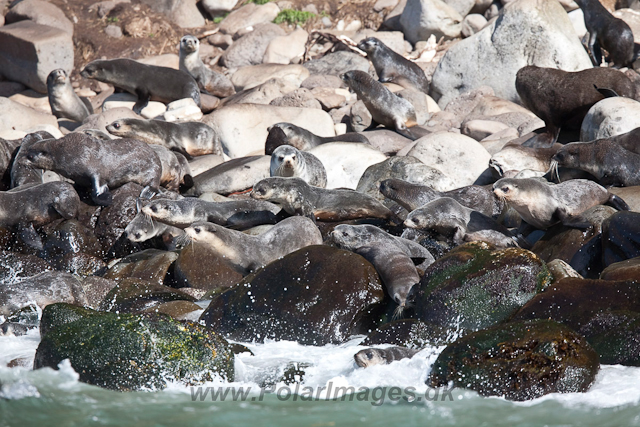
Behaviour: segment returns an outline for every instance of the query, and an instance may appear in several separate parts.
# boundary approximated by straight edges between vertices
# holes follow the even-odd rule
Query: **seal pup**
[[[272,203],[256,200],[236,200],[224,202],[211,202],[192,197],[188,197],[177,200],[163,199],[152,200],[140,209],[144,214],[157,221],[180,228],[184,228],[196,222],[209,222],[226,226],[240,226],[247,228],[257,225],[276,223],[276,215],[281,209]]]
[[[544,147],[536,148],[519,145],[507,145],[490,158],[489,167],[493,168],[500,176],[505,177],[505,173],[512,171],[520,172],[525,170],[530,171],[539,172],[543,174],[547,172],[551,166],[552,161],[551,158],[562,146],[562,144],[557,143],[550,147]]]
[[[511,237],[508,229],[498,223],[490,217],[466,207],[449,197],[445,197],[434,200],[409,213],[404,223],[405,227],[421,230],[432,230],[446,237],[451,237],[456,245],[471,241],[483,241],[491,243],[497,247],[502,248],[516,246],[515,240]]]
[[[374,37],[370,37],[363,40],[358,44],[358,48],[367,53],[367,57],[371,60],[381,83],[392,82],[408,89],[414,88],[426,94],[429,92],[429,82],[423,70],[415,63],[403,57],[391,49],[378,39]]]
[[[342,74],[341,78],[357,95],[360,100],[362,100],[369,111],[374,121],[396,131],[402,135],[412,140],[416,140],[416,136],[407,128],[417,125],[415,109],[410,102],[394,94],[380,83],[372,78],[368,73],[357,70],[353,70]]]
[[[253,187],[254,184],[262,179],[269,178],[270,156],[250,156],[231,159],[215,166],[208,170],[201,173],[194,178],[194,186],[185,193],[188,195],[197,196],[201,196],[206,193],[216,193],[222,195],[226,195],[237,192],[242,192]]]
[[[42,242],[34,227],[46,224],[58,218],[70,219],[76,217],[80,203],[80,199],[74,188],[69,182],[55,181],[36,185],[20,187],[4,192],[0,192],[0,226],[17,228],[23,241],[29,245],[39,250],[43,248]]]
[[[53,171],[73,181],[78,185],[84,187],[90,187],[92,200],[98,205],[107,206],[111,204],[112,198],[109,190],[121,186],[129,181],[154,188],[159,188],[162,171],[162,165],[155,152],[148,144],[137,140],[129,139],[121,139],[109,141],[105,141],[94,139],[83,133],[75,132],[69,134],[62,138],[37,141],[30,146],[22,160],[25,165]]]
[[[219,225],[207,222],[196,222],[184,230],[191,240],[207,244],[216,252],[222,256],[236,269],[245,275],[276,260],[290,253],[307,246],[322,244],[322,236],[315,224],[310,219],[302,217],[290,217],[276,224],[269,230],[257,236],[250,235],[239,231],[229,229]]]
[[[53,114],[58,118],[66,118],[76,122],[81,122],[94,112],[90,102],[86,99],[82,99],[76,94],[66,73],[63,69],[57,69],[50,72],[47,78],[47,90],[49,103]]]
[[[223,155],[222,144],[216,139],[214,130],[204,123],[196,122],[173,123],[160,120],[151,120],[127,118],[117,120],[106,126],[107,132],[120,137],[138,139],[149,144],[161,145],[178,152],[185,153],[189,157],[210,154]]]
[[[235,94],[235,88],[229,79],[224,75],[211,69],[204,64],[199,55],[199,40],[195,37],[191,35],[186,35],[180,40],[179,55],[179,70],[186,72],[195,79],[200,89],[212,95],[223,98]]]
[[[614,17],[602,4],[599,0],[576,0],[576,2],[583,12],[585,25],[589,35],[588,47],[589,45],[589,54],[594,66],[599,67],[602,54],[600,50],[602,48],[606,50],[609,54],[609,58],[615,68],[630,66],[634,58],[634,37],[632,31],[627,23],[621,19]]]
[[[444,192],[437,191],[428,186],[414,184],[398,179],[387,179],[380,182],[380,192],[386,197],[394,201],[406,209],[410,212],[438,198],[445,197],[449,197],[454,199],[462,205],[472,209],[490,217],[496,218],[500,216],[504,210],[505,206],[505,202],[497,198],[490,187],[474,185],[467,186]]]
[[[516,74],[516,89],[522,101],[523,105],[545,122],[548,139],[546,146],[552,146],[557,140],[561,128],[578,129],[589,109],[596,103],[606,97],[600,92],[613,93],[635,99],[636,95],[635,86],[625,74],[617,70],[599,67],[575,72],[569,72],[557,69],[539,67],[530,65],[522,68]]]
[[[135,113],[140,114],[142,109],[146,107],[149,101],[156,101],[167,103],[186,98],[192,98],[198,107],[201,107],[200,96],[200,91],[196,82],[188,73],[170,68],[143,64],[134,60],[122,58],[107,60],[95,60],[88,64],[81,72],[82,77],[93,79],[113,85],[137,96],[138,100],[132,108]]]
[[[372,366],[388,364],[394,361],[412,357],[421,350],[415,349],[411,349],[404,347],[396,347],[398,346],[380,349],[378,348],[370,348],[362,350],[355,354],[354,357],[356,364],[360,367],[367,368]]]
[[[351,190],[330,190],[311,186],[299,178],[270,177],[262,180],[255,184],[251,193],[251,198],[270,201],[281,205],[284,210],[291,215],[303,215],[313,220],[328,221],[341,221],[362,218],[376,218],[389,219],[396,216],[390,210],[371,196]]]
[[[534,178],[519,179],[503,178],[494,183],[493,188],[496,195],[504,200],[519,213],[524,221],[534,227],[544,230],[560,222],[567,226],[578,228],[588,228],[591,224],[580,219],[581,213],[594,206],[608,203],[618,210],[629,210],[627,204],[619,197],[610,193],[602,186],[592,181],[583,179],[576,179],[557,184],[546,183]]]
[[[23,138],[13,158],[10,171],[11,183],[11,188],[22,186],[26,184],[40,184],[44,182],[43,177],[44,171],[26,164],[26,154],[29,148],[38,141],[53,139],[56,137],[45,131],[38,131],[27,135]]]
[[[310,153],[299,150],[292,146],[284,145],[275,149],[271,155],[270,172],[270,177],[297,177],[302,179],[310,185],[318,187],[325,188],[327,184],[327,174],[324,166],[317,157]]]
[[[193,186],[193,180],[188,162],[184,156],[180,153],[172,151],[163,146],[157,145],[148,145],[156,153],[161,164],[162,171],[160,185],[171,191],[179,192],[181,187],[187,189]]]
[[[330,137],[320,137],[305,129],[291,123],[281,122],[273,125],[268,128],[268,135],[265,144],[265,154],[271,155],[276,148],[283,145],[290,145],[301,151],[306,151],[323,144],[334,142],[352,142],[369,144],[369,140],[365,136],[355,132],[352,132],[341,135]]]

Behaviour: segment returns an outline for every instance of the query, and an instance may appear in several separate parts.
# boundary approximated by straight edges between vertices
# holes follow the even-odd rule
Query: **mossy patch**
[[[317,16],[314,13],[310,12],[291,9],[285,9],[280,11],[276,17],[273,22],[276,24],[287,23],[291,25],[304,24],[308,20]]]

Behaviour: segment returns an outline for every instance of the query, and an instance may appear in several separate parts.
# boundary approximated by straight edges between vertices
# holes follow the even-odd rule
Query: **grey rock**
[[[255,27],[254,31],[250,32],[234,42],[225,52],[221,58],[221,63],[228,68],[236,68],[251,65],[257,65],[261,63],[269,42],[276,37],[285,35],[284,30],[275,24],[271,23],[265,23]]]
[[[25,20],[30,20],[41,25],[45,25],[59,29],[73,35],[74,29],[74,25],[65,15],[63,11],[56,6],[47,1],[39,0],[24,0],[11,7],[5,17],[5,23],[10,24]]]

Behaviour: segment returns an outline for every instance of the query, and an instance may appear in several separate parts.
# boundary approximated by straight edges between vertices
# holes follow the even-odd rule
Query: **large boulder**
[[[527,65],[558,68],[568,71],[577,71],[592,67],[591,62],[585,50],[576,36],[567,14],[556,0],[515,0],[504,7],[497,20],[469,38],[463,40],[451,47],[440,61],[433,76],[431,95],[443,109],[448,102],[460,94],[483,85],[490,85],[494,90],[496,96],[515,102],[520,102],[515,87],[515,77],[518,70]]]
[[[120,313],[134,313],[139,312],[166,302],[177,301],[187,301],[192,302],[194,298],[177,289],[137,278],[127,278],[122,280],[106,294],[99,308],[103,311],[108,311]]]
[[[187,287],[201,289],[209,291],[223,288],[227,288],[238,283],[242,280],[242,274],[236,272],[230,264],[226,261],[224,257],[214,250],[209,245],[199,242],[194,242],[181,250],[178,258],[175,263],[174,276],[174,283],[180,287]],[[202,259],[207,259],[206,263],[202,263]]]
[[[239,31],[249,27],[254,27],[260,24],[265,23],[272,22],[281,10],[274,2],[269,2],[262,5],[254,3],[248,3],[237,9],[228,15],[221,23],[219,27],[221,33],[232,35]]]
[[[586,392],[594,381],[599,368],[598,355],[584,338],[566,326],[549,320],[535,320],[508,323],[473,333],[464,337],[449,345],[438,357],[432,368],[427,384],[435,387],[444,386],[451,382],[456,386],[472,389],[485,396],[502,396],[511,400],[529,400],[551,393]]]
[[[322,144],[307,151],[319,159],[324,166],[327,173],[327,183],[326,188],[345,188],[356,189],[361,178],[366,169],[371,166],[380,162],[384,161],[387,157],[379,151],[366,144],[359,143],[333,142],[332,143]]]
[[[233,382],[234,372],[234,357],[229,343],[209,329],[194,322],[181,322],[164,315],[139,315],[73,311],[61,303],[49,308],[66,312],[56,316],[45,313],[49,319],[56,318],[61,320],[60,324],[49,324],[36,352],[34,368],[50,367],[55,368],[65,359],[69,359],[72,367],[78,372],[80,381],[106,388],[121,391],[162,389],[166,387],[168,381],[177,381],[192,385],[220,378]]]
[[[451,39],[459,37],[461,32],[463,16],[453,7],[441,0],[408,0],[405,8],[400,18],[400,23],[407,40],[414,44],[420,41],[427,41],[432,34],[438,39],[443,37],[446,39]]]
[[[205,21],[196,4],[196,0],[141,0],[141,2],[146,4],[152,9],[157,12],[165,14],[175,24],[183,28],[193,28],[200,27],[205,25]]]
[[[583,120],[580,131],[580,140],[586,142],[615,136],[626,133],[640,126],[640,102],[629,98],[621,97],[605,98],[598,102],[591,107]]]
[[[278,79],[294,86],[294,89],[299,87],[304,80],[309,77],[309,71],[304,67],[300,65],[266,64],[250,66],[243,67],[235,72],[231,78],[231,82],[238,91],[256,87],[272,79]]]
[[[9,9],[5,17],[5,23],[8,24],[25,20],[31,20],[38,24],[57,28],[73,35],[74,28],[73,24],[65,15],[61,9],[47,1],[39,0],[24,0],[19,2]]]
[[[360,333],[358,319],[369,306],[382,301],[384,294],[380,280],[373,266],[357,254],[327,246],[311,246],[299,250],[273,262],[255,273],[246,277],[242,283],[219,295],[215,296],[200,319],[208,326],[233,340],[262,342],[266,339],[291,340],[307,345],[324,345],[328,343],[340,343],[346,341],[350,335]]]
[[[221,64],[231,69],[245,66],[261,64],[267,47],[272,40],[277,37],[286,36],[284,30],[277,25],[272,23],[265,23],[255,27],[255,29],[234,42],[224,53],[221,58]]]
[[[50,26],[38,24],[30,20],[22,21],[0,27],[0,74],[9,80],[20,82],[41,93],[47,93],[46,81],[49,73],[55,69],[61,68],[69,75],[73,69],[74,61],[74,46],[71,34],[65,31]]]
[[[29,131],[34,131],[38,126],[47,125],[58,127],[57,119],[54,115],[43,113],[6,98],[0,97],[0,138],[5,137],[9,139],[15,139],[12,137],[21,138]],[[20,132],[19,136],[14,132]],[[0,61],[2,60],[0,53]]]

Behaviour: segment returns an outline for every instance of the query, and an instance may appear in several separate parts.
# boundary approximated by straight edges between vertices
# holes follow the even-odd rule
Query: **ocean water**
[[[15,359],[31,363],[40,339],[39,332],[34,330],[21,337],[0,337],[0,426],[183,426],[303,426],[316,427],[345,425],[386,426],[640,426],[640,368],[603,365],[595,383],[587,393],[553,394],[527,402],[511,402],[499,397],[481,397],[476,393],[461,389],[428,389],[424,382],[441,348],[425,348],[413,358],[365,369],[355,366],[353,355],[364,347],[357,345],[361,337],[341,345],[305,346],[292,342],[243,343],[255,353],[236,356],[236,377],[234,383],[214,382],[197,388],[174,383],[162,391],[122,393],[106,390],[79,382],[77,374],[66,360],[57,370],[49,369],[32,370],[24,367],[7,368],[6,364]],[[277,379],[292,361],[307,364],[302,382],[298,385],[275,384],[261,389],[259,385],[269,379]]]

